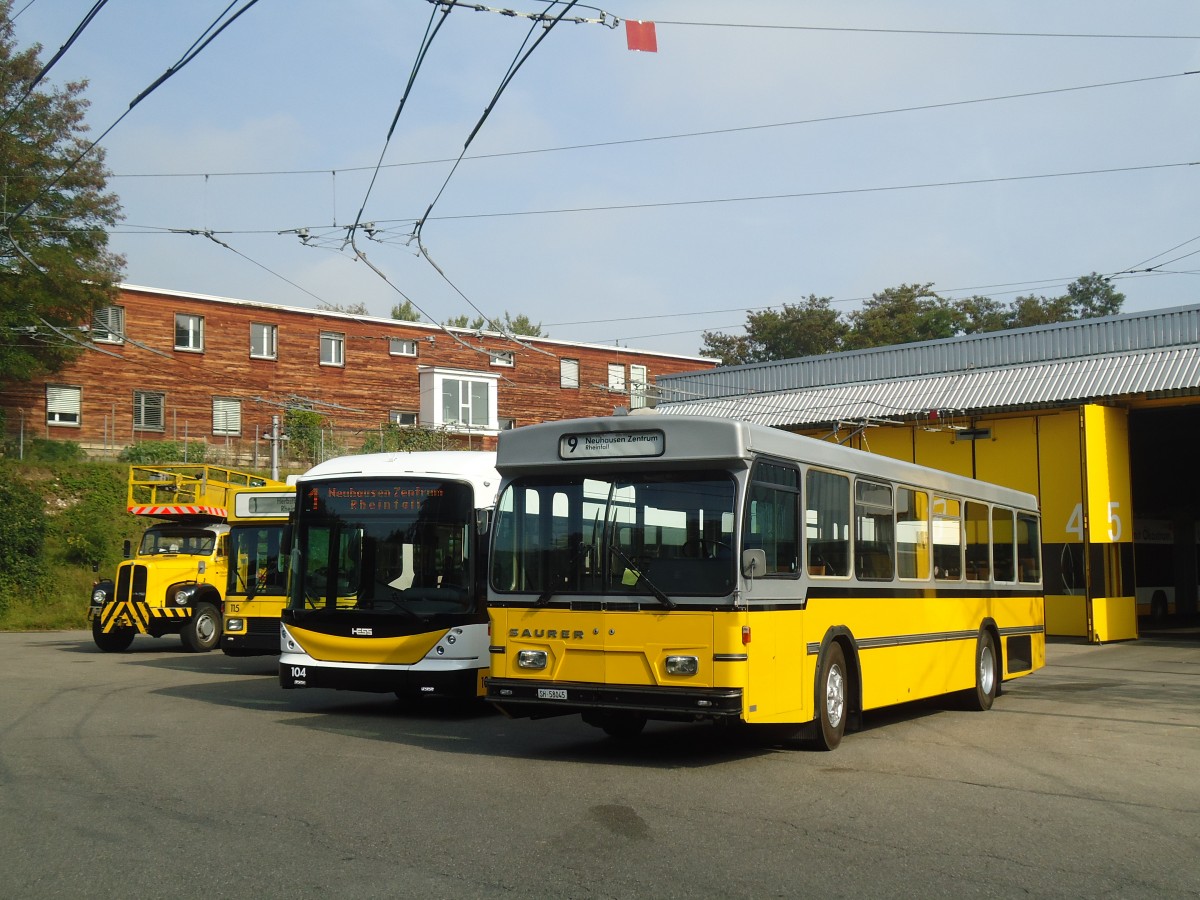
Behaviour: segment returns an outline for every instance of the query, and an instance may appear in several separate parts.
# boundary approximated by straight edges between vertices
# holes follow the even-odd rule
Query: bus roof
[[[663,458],[690,468],[711,467],[747,468],[757,454],[772,456],[991,501],[1035,511],[1038,499],[1029,493],[758,424],[715,417],[646,414],[562,420],[517,428],[499,435],[496,467],[504,478],[545,469],[546,465],[587,466],[598,471],[639,470]]]
[[[474,488],[477,505],[490,505],[494,503],[500,480],[496,467],[496,453],[488,451],[406,451],[400,452],[351,455],[330,459],[311,468],[297,480],[301,483],[317,480],[338,480],[350,477],[384,477],[449,478],[470,483]]]

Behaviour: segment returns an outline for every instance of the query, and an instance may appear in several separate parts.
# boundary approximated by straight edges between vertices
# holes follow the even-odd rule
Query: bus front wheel
[[[839,643],[833,642],[828,645],[824,654],[818,679],[818,717],[814,737],[815,748],[822,750],[833,750],[839,745],[845,732],[848,690],[847,672],[844,651]]]
[[[635,713],[625,712],[609,712],[598,715],[585,715],[583,719],[586,723],[602,729],[607,736],[620,740],[627,740],[637,737],[643,730],[646,724],[646,718]]]

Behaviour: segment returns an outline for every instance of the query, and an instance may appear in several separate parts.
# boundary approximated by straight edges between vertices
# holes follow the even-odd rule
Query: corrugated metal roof
[[[1134,395],[1200,395],[1200,339],[1190,345],[1028,363],[896,377],[882,380],[769,390],[660,404],[659,411],[666,414],[717,415],[777,426],[802,426],[868,419],[906,418],[936,410],[962,413],[1030,408]]]
[[[1190,306],[973,335],[903,345],[720,368],[714,370],[659,377],[657,382],[664,403],[682,402],[874,382],[904,380],[984,369],[1037,368],[1047,364],[1113,355],[1122,357],[1142,351],[1200,347],[1200,306]],[[1119,380],[1107,382],[1116,394],[1137,393]],[[1052,396],[1028,402],[1050,402]],[[1090,377],[1078,371],[1076,377]]]

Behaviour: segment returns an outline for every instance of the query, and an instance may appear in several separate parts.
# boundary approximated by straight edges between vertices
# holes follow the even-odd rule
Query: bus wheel
[[[207,652],[217,647],[221,634],[221,619],[216,607],[208,603],[200,603],[195,608],[191,617],[181,632],[182,643],[186,649],[192,652]]]
[[[645,717],[632,713],[607,713],[599,716],[585,716],[584,721],[588,724],[600,727],[605,734],[616,739],[631,739],[637,737],[643,730],[646,724]]]
[[[814,743],[818,750],[834,750],[840,743],[845,732],[848,692],[847,673],[844,653],[840,644],[834,642],[829,644],[825,652],[818,679],[818,722],[814,734]]]
[[[1156,590],[1152,596],[1150,606],[1150,613],[1151,621],[1154,625],[1159,626],[1165,624],[1168,616],[1168,607],[1166,594],[1161,590]]]
[[[999,691],[1000,676],[995,642],[991,633],[985,629],[978,635],[975,662],[975,689],[966,692],[966,697],[970,710],[985,711],[990,709]]]
[[[92,632],[94,642],[99,649],[105,652],[121,652],[127,650],[131,645],[135,636],[135,630],[128,628],[118,628],[107,633],[103,632],[100,617],[98,616],[92,620]]]

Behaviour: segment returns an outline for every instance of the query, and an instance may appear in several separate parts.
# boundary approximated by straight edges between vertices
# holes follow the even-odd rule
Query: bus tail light
[[[741,628],[742,645],[748,645],[751,641],[751,627],[747,625]]]

